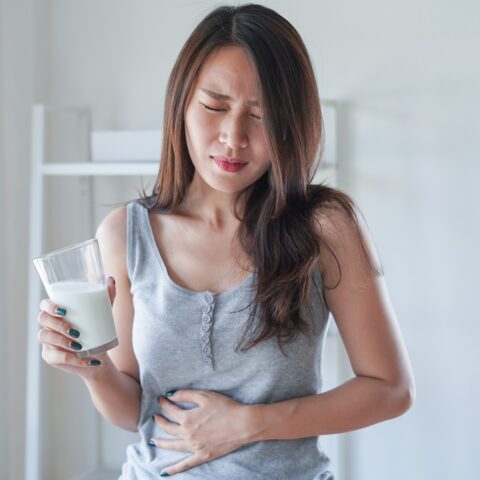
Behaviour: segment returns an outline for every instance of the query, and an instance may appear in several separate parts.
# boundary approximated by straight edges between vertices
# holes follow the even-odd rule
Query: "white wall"
[[[0,225],[5,225],[6,219],[6,206],[7,202],[5,184],[6,170],[4,140],[5,121],[3,101],[4,95],[4,79],[0,74]],[[9,454],[8,445],[8,437],[7,414],[9,410],[10,404],[8,400],[8,395],[0,395],[0,478],[6,478],[9,466],[8,463]],[[0,50],[0,72],[4,71],[5,65],[3,52],[4,36],[3,34],[4,30],[3,22],[1,21],[4,17],[4,7],[3,2],[0,4]],[[5,280],[0,278],[0,309],[5,319],[6,310],[6,299]],[[6,248],[6,239],[2,228],[2,235],[0,235],[0,254],[1,258],[5,258]],[[0,385],[8,385],[8,369],[3,367],[0,371]],[[8,366],[7,362],[8,354],[7,349],[3,348],[0,351],[0,364]],[[6,328],[6,321],[1,322],[2,328]]]
[[[423,0],[396,2],[373,1],[261,1],[279,11],[299,29],[314,60],[321,97],[341,101],[341,183],[358,202],[367,219],[384,265],[389,289],[403,331],[416,376],[417,398],[412,410],[400,418],[351,433],[349,480],[480,478],[480,467],[476,460],[480,388],[477,382],[479,357],[476,341],[480,333],[475,289],[480,260],[475,248],[480,242],[478,167],[480,97],[477,91],[480,79],[476,48],[480,43],[480,4],[470,1]],[[0,277],[8,302],[4,322],[8,328],[8,381],[10,406],[8,440],[14,452],[23,452],[22,425],[24,359],[26,256],[28,201],[23,192],[28,184],[28,106],[33,97],[61,104],[85,104],[93,107],[95,128],[158,128],[162,121],[164,92],[168,74],[184,39],[204,14],[220,2],[194,1],[51,0],[41,9],[33,9],[34,0],[10,3],[6,11],[15,20],[16,30],[2,17],[2,81],[16,79],[15,88],[2,86],[2,140],[2,194],[9,198],[9,209],[3,212],[6,237],[8,284]],[[43,54],[46,72],[38,77],[34,71],[33,39],[27,28],[32,24],[49,46]],[[10,455],[10,478],[20,478],[22,457]],[[8,38],[16,40],[12,51],[5,49],[5,27]],[[48,90],[35,83],[46,78]]]
[[[1,384],[0,405],[0,479],[21,479],[23,475],[26,361],[26,285],[28,262],[28,208],[30,140],[30,113],[31,103],[45,98],[46,66],[41,60],[45,57],[46,30],[48,23],[46,4],[45,0],[0,0],[0,234],[1,239],[0,246],[0,326],[2,333],[0,380]]]

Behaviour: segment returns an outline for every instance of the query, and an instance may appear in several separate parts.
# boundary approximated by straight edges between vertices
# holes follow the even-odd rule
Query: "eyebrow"
[[[227,95],[212,91],[208,89],[202,88],[199,89],[211,97],[217,100],[224,100],[222,101],[229,100],[233,100],[233,98]],[[249,104],[248,105],[260,107],[260,104],[258,100],[253,100],[246,102]]]

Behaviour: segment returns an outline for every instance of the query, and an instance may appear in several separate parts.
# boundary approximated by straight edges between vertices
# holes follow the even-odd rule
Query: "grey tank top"
[[[132,338],[133,348],[138,363],[142,391],[140,415],[138,425],[140,441],[127,447],[127,457],[122,469],[121,480],[147,480],[159,478],[160,471],[193,454],[189,452],[177,452],[150,446],[147,442],[152,437],[176,439],[162,431],[153,421],[152,415],[159,414],[172,421],[158,404],[158,397],[170,390],[184,389],[208,390],[228,396],[244,404],[268,404],[299,397],[321,393],[321,360],[329,320],[328,311],[322,295],[322,279],[318,267],[312,272],[314,288],[310,291],[310,302],[302,307],[301,314],[312,326],[309,338],[301,333],[295,341],[284,346],[285,357],[278,346],[275,337],[260,343],[246,352],[234,351],[249,313],[247,306],[253,299],[257,271],[253,272],[245,280],[229,291],[217,294],[210,291],[194,291],[184,288],[172,281],[156,244],[146,208],[135,202],[127,204],[127,265],[134,308]],[[318,436],[302,439],[261,441],[248,444],[233,452],[175,475],[178,480],[208,479],[221,480],[333,480],[334,476],[329,469],[330,459],[321,449]],[[187,409],[195,408],[197,404],[177,402],[180,407]]]

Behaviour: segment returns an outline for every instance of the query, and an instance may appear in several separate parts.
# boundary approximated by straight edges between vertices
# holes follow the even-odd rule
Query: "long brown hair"
[[[193,178],[194,168],[187,149],[184,115],[189,95],[202,65],[210,54],[221,46],[236,45],[244,49],[255,66],[260,93],[263,119],[272,162],[270,168],[262,177],[239,193],[234,211],[241,223],[237,233],[240,244],[257,269],[257,291],[253,302],[254,307],[246,324],[241,341],[244,351],[276,335],[279,347],[294,340],[300,332],[308,334],[308,323],[300,316],[300,307],[307,302],[312,281],[311,275],[319,256],[320,248],[326,247],[334,254],[321,237],[316,214],[323,208],[342,209],[358,228],[354,201],[345,193],[325,185],[310,184],[323,152],[324,135],[323,120],[315,76],[307,50],[297,31],[287,20],[270,8],[253,3],[237,6],[221,6],[212,11],[199,23],[185,43],[177,59],[169,78],[165,101],[162,151],[159,172],[151,195],[142,194],[138,201],[150,211],[172,212],[180,205]],[[239,201],[243,196],[246,201],[242,219],[238,212]],[[361,241],[370,265],[378,276],[379,272]]]

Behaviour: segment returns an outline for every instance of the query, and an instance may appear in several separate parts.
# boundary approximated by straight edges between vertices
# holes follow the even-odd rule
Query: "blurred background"
[[[355,198],[368,223],[385,270],[385,276],[413,366],[417,390],[415,405],[404,416],[366,428],[320,439],[331,459],[337,480],[480,479],[480,465],[477,459],[480,430],[478,275],[480,268],[480,194],[478,186],[480,175],[480,63],[478,59],[480,4],[472,0],[336,1],[258,1],[278,11],[298,29],[311,55],[322,101],[335,106],[335,121],[325,125],[330,134],[335,127],[335,184]],[[32,277],[31,244],[42,225],[42,247],[46,251],[89,238],[103,217],[120,203],[135,197],[141,182],[151,188],[156,167],[141,174],[89,176],[73,175],[44,177],[41,216],[33,215],[40,172],[31,167],[39,146],[32,114],[32,105],[45,104],[45,158],[50,163],[71,163],[91,161],[90,131],[159,131],[162,125],[164,95],[168,76],[181,46],[197,23],[215,6],[245,2],[135,0],[0,0],[0,323],[4,346],[0,351],[0,479],[17,480],[114,479],[125,458],[125,446],[138,439],[135,434],[121,431],[98,417],[81,379],[31,361],[40,358],[40,347],[31,342],[33,324],[28,303],[29,281]],[[340,339],[333,332],[327,343],[323,368],[326,390],[351,376]],[[36,425],[41,427],[38,439],[31,439]]]

